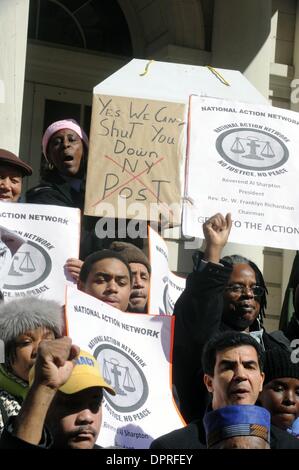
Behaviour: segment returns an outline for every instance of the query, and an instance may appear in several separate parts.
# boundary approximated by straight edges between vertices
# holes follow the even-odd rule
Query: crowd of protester
[[[193,272],[188,275],[185,289],[174,307],[175,324],[173,352],[173,394],[186,426],[154,440],[150,449],[221,449],[225,448],[268,449],[299,448],[299,353],[297,363],[290,342],[299,336],[299,269],[299,259],[296,255],[287,293],[292,288],[294,311],[292,318],[287,315],[284,302],[281,330],[269,333],[264,326],[268,292],[261,272],[255,263],[240,255],[220,257],[228,241],[232,223],[230,215],[215,214],[203,225],[205,252],[196,254]],[[115,396],[114,388],[105,381],[96,359],[65,335],[63,308],[56,302],[29,297],[0,303],[0,338],[5,346],[5,361],[0,366],[0,448],[61,448],[82,449],[101,448],[95,443],[101,430],[103,390]],[[0,148],[0,201],[56,205],[79,208],[83,215],[88,148],[88,137],[76,121],[65,119],[51,124],[44,133],[42,146],[45,162],[41,182],[22,196],[22,179],[32,174],[31,167],[11,152]],[[79,259],[67,259],[65,267],[81,291],[124,312],[147,313],[150,280],[152,275],[150,261],[142,249],[134,241],[104,240],[95,235],[96,218],[83,216]]]

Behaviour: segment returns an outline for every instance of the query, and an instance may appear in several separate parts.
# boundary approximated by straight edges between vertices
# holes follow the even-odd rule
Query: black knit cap
[[[265,377],[264,384],[265,384],[275,379],[282,378],[294,378],[299,379],[299,363],[295,363],[291,361],[291,351],[287,351],[281,348],[274,348],[276,349],[267,350],[265,353],[265,363],[264,367]]]

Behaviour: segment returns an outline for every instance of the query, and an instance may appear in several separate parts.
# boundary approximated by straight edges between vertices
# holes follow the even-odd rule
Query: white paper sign
[[[165,301],[167,306],[166,311],[169,315],[173,313],[175,304],[177,300],[180,296],[184,290],[186,285],[186,279],[176,275],[170,271],[169,273],[167,294]]]
[[[116,397],[104,392],[103,417],[101,430],[97,444],[104,446],[119,446],[127,448],[148,448],[153,439],[183,426],[183,422],[173,402],[171,390],[170,358],[174,323],[174,318],[167,316],[153,316],[146,314],[135,314],[122,312],[95,298],[74,289],[68,287],[66,309],[69,334],[75,344],[79,345],[82,349],[90,352],[99,362],[104,379],[116,390]]]
[[[162,237],[154,230],[149,225],[149,249],[151,268],[151,279],[149,299],[149,313],[153,315],[173,315],[174,304],[184,289],[186,280],[174,274],[169,270],[168,261],[168,249],[166,244]]]
[[[299,165],[298,151],[299,145],[299,118],[298,113],[263,105],[249,105],[244,103],[191,96],[190,102],[189,143],[187,172],[186,179],[187,183],[183,219],[183,231],[185,235],[201,237],[202,233],[202,223],[216,212],[232,213],[233,225],[230,237],[230,242],[294,249],[299,248],[299,194],[295,189],[298,183]]]
[[[47,299],[52,299],[64,304],[65,300],[65,287],[68,282],[73,284],[70,278],[68,281],[63,267],[68,258],[79,258],[80,224],[80,209],[48,205],[9,203],[0,203],[0,218],[2,247],[5,251],[5,269],[0,270],[0,283],[5,300],[11,300],[29,295]],[[9,233],[5,229],[15,232],[15,241],[9,240]]]

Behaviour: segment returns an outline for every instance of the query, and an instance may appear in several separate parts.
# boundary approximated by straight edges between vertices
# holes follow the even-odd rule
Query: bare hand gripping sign
[[[163,214],[165,218],[175,224],[180,223],[180,211],[181,187],[180,174],[183,160],[184,116],[185,104],[179,103],[95,94],[93,100],[92,118],[85,209],[85,214],[121,218],[137,218],[141,220],[159,220],[159,214]]]

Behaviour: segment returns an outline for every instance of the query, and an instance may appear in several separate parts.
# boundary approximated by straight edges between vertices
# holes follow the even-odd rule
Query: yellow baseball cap
[[[74,367],[70,377],[64,385],[59,388],[60,391],[66,394],[73,394],[85,389],[93,387],[102,387],[109,393],[112,395],[116,395],[114,389],[109,385],[106,382],[102,376],[98,361],[88,352],[80,350],[79,356],[73,360],[75,367]],[[35,367],[33,366],[29,374],[29,384],[31,385],[34,379],[34,371]]]

